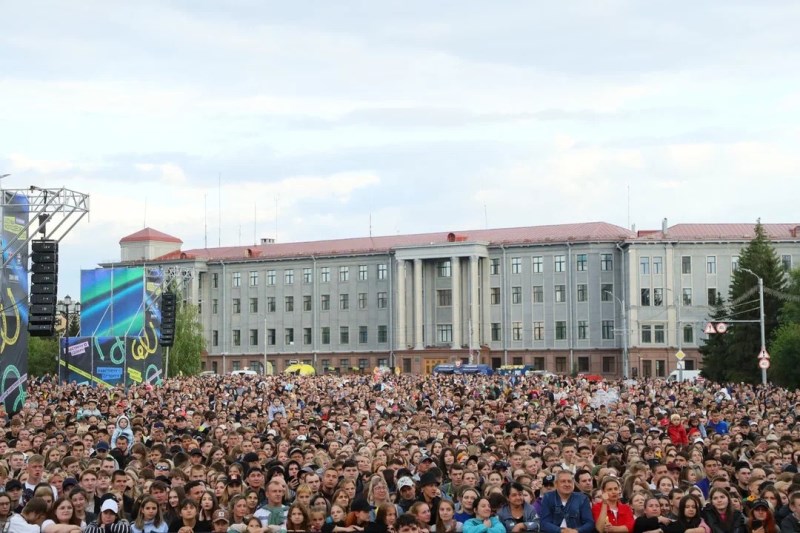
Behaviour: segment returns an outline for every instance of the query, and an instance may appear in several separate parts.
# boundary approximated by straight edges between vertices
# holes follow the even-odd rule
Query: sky
[[[688,222],[799,222],[800,164],[800,3],[793,1],[650,2],[615,0],[589,2],[362,0],[272,2],[267,0],[61,1],[4,2],[0,35],[0,171],[2,188],[67,187],[90,195],[91,213],[61,241],[60,296],[79,294],[79,271],[120,259],[119,239],[147,226],[181,238],[185,249],[253,243],[264,236],[284,242],[365,236],[597,221],[643,229]]]

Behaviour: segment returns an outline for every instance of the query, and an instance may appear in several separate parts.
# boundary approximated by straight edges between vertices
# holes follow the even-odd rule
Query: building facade
[[[492,365],[527,364],[558,373],[580,372],[610,376],[665,376],[677,368],[676,352],[683,351],[685,369],[699,368],[703,329],[715,298],[725,297],[741,250],[753,237],[753,224],[666,226],[659,231],[634,232],[606,223],[594,223],[277,244],[266,240],[259,245],[180,251],[180,239],[147,229],[121,239],[123,261],[110,266],[137,264],[157,265],[182,272],[184,299],[198,305],[206,340],[203,369],[223,373],[241,369],[263,370],[266,364],[279,372],[295,360],[312,364],[320,372],[367,372],[378,366],[398,367],[403,372],[425,373],[439,363],[459,361]],[[787,269],[800,253],[800,224],[764,225]],[[173,251],[155,257],[138,257],[142,250],[163,250],[165,245]]]

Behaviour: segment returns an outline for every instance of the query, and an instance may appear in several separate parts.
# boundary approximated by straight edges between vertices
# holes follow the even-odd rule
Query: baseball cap
[[[242,480],[240,476],[236,475],[232,475],[228,478],[227,483],[227,485],[240,485],[242,484]]]
[[[360,498],[353,501],[349,509],[354,512],[362,511],[367,512],[371,511],[372,509],[370,505],[366,499]]]
[[[624,451],[623,447],[619,444],[615,443],[608,446],[607,451],[609,453],[623,453]]]
[[[104,441],[99,441],[95,447],[97,451],[103,451],[103,450],[107,451],[110,449],[108,443]]]
[[[768,501],[764,499],[757,499],[752,503],[751,508],[753,510],[759,507],[761,507],[765,508],[769,510],[770,508]]]
[[[72,477],[68,477],[63,480],[62,485],[62,489],[65,493],[68,488],[73,486],[77,486],[79,483],[77,479]]]
[[[119,509],[116,501],[112,499],[108,499],[103,502],[101,507],[100,512],[111,511],[118,515]]]
[[[397,482],[397,486],[398,490],[402,489],[406,487],[414,487],[414,484],[413,480],[409,477],[401,477]]]
[[[542,485],[550,487],[554,486],[555,482],[555,475],[551,474],[550,474],[546,476],[545,476],[542,481]]]
[[[22,485],[20,481],[16,479],[12,479],[6,482],[5,489],[7,491],[23,489]]]
[[[194,448],[190,451],[190,455],[199,456],[203,457],[203,451],[198,448]]]
[[[224,509],[219,509],[213,513],[212,522],[216,522],[223,521],[227,523],[229,523],[229,521],[227,513]]]

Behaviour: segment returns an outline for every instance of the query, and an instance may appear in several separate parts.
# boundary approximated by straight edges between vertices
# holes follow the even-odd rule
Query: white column
[[[459,257],[451,257],[450,261],[451,263],[452,299],[452,324],[453,328],[452,345],[452,349],[460,349],[462,336],[461,303],[461,266]]]
[[[422,279],[422,259],[414,259],[414,336],[414,349],[419,350],[424,349],[423,332],[423,302]]]
[[[489,259],[486,258],[481,259],[482,267],[482,300],[481,300],[483,315],[483,321],[482,326],[483,335],[482,342],[487,345],[489,345],[491,341],[491,312],[490,289],[489,264]]]
[[[406,285],[405,287],[406,275],[405,260],[397,259],[396,299],[397,305],[396,328],[396,349],[401,350],[407,349],[406,314]]]
[[[471,298],[469,302],[470,318],[470,324],[469,329],[471,337],[469,343],[470,350],[479,348],[480,329],[479,310],[479,287],[478,260],[478,256],[470,256],[469,261],[469,293]]]

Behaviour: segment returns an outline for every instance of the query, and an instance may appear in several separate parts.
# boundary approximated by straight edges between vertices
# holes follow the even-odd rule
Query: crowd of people
[[[209,376],[172,379],[160,385],[109,389],[43,378],[30,383],[26,400],[16,413],[0,412],[0,533],[320,532],[421,533],[753,533],[800,532],[800,391],[740,384],[674,383],[658,380],[588,382],[580,378],[525,376],[378,376]]]

